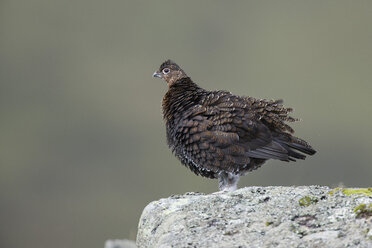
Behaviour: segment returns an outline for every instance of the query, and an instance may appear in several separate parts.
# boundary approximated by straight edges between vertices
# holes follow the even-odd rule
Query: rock
[[[123,239],[125,240],[107,240],[104,247],[107,248],[137,248],[137,247],[134,241],[130,240]]]
[[[249,187],[230,192],[219,192],[207,195],[199,193],[187,193],[183,195],[178,195],[152,202],[145,208],[140,219],[136,245],[141,248],[152,247],[230,247],[343,247],[372,247],[372,217],[365,215],[358,217],[356,212],[362,204],[369,207],[372,202],[372,196],[367,194],[345,194],[340,190],[331,190],[327,187],[315,186],[303,186],[299,187]]]

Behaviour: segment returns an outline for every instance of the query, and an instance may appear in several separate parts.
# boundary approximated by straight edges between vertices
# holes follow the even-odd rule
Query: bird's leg
[[[239,179],[239,175],[227,172],[220,172],[218,175],[219,190],[222,191],[233,191],[237,189],[237,184]]]

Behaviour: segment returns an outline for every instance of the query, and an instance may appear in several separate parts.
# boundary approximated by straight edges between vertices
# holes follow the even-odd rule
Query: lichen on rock
[[[356,194],[360,195],[360,194],[368,196],[372,196],[372,188],[344,188],[338,187],[329,191],[328,194],[333,195],[335,192],[339,191],[346,195]]]
[[[144,210],[140,219],[137,240],[137,247],[279,247],[372,247],[371,232],[372,218],[368,216],[361,218],[355,216],[362,213],[372,204],[372,197],[363,193],[357,194],[345,194],[341,191],[338,193],[326,194],[331,190],[327,187],[317,186],[302,186],[300,187],[249,187],[230,192],[218,192],[211,194],[190,193],[171,197],[152,202]]]
[[[367,218],[372,216],[372,203],[369,203],[368,205],[364,203],[361,203],[352,210],[356,213],[357,218]]]
[[[318,198],[311,196],[303,196],[305,197],[301,197],[299,200],[299,205],[302,206],[306,206],[306,207],[312,204],[314,204],[318,202],[319,201]]]

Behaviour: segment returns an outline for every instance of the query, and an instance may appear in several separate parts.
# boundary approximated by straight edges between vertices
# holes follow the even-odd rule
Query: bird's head
[[[186,73],[174,62],[173,61],[168,59],[163,63],[162,64],[158,70],[153,73],[153,77],[156,77],[161,78],[167,82],[168,86],[170,86],[175,82],[180,79],[187,77]]]

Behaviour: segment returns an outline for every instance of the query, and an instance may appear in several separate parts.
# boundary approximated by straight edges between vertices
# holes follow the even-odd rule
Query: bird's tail
[[[297,137],[292,136],[287,134],[288,135],[281,135],[274,138],[275,141],[277,142],[284,148],[288,151],[288,154],[289,160],[295,161],[295,159],[304,159],[307,157],[303,154],[312,155],[314,155],[316,152],[307,142]]]

